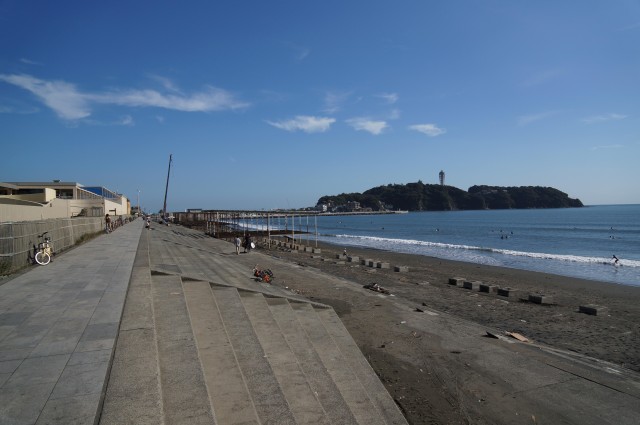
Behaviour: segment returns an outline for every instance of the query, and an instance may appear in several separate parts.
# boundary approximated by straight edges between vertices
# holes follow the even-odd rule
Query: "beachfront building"
[[[315,208],[315,210],[320,212],[325,213],[327,212],[329,207],[328,206],[327,204],[317,204]]]
[[[92,186],[86,187],[76,182],[62,182],[58,180],[50,182],[0,182],[0,222],[41,220],[46,219],[78,217],[102,217],[107,213],[113,216],[129,215],[131,211],[130,201],[123,195],[100,186]]]
[[[359,202],[355,201],[348,201],[347,203],[346,210],[350,212],[356,212],[361,210],[361,206]]]

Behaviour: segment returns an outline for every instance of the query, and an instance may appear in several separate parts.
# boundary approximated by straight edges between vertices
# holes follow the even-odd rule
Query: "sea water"
[[[287,228],[311,232],[311,235],[299,235],[303,239],[315,240],[316,224],[318,240],[346,247],[367,247],[390,251],[415,254],[460,261],[550,273],[593,280],[640,286],[640,205],[611,205],[561,209],[456,211],[434,212],[415,212],[404,214],[304,217],[288,218]],[[618,265],[614,265],[613,255],[620,259]]]

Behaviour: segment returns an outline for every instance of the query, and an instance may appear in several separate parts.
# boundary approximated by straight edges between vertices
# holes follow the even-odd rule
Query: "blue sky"
[[[0,181],[71,181],[118,190],[136,203],[139,189],[141,205],[150,212],[162,208],[169,154],[174,154],[167,209],[265,209],[310,207],[323,195],[362,191],[378,185],[413,182],[437,183],[439,170],[446,172],[446,184],[466,190],[474,184],[509,186],[553,186],[588,204],[640,203],[640,1],[623,0],[597,1],[244,1],[222,2],[116,1],[112,2],[0,0]]]

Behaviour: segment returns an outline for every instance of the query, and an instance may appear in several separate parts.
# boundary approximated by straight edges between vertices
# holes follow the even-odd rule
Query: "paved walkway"
[[[0,424],[93,424],[100,408],[134,261],[143,225],[141,219],[120,228],[108,235],[102,235],[83,245],[59,256],[47,266],[37,266],[0,286]]]

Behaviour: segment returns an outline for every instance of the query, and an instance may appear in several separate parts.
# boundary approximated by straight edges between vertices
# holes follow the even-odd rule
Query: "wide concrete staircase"
[[[251,278],[246,266],[224,252],[228,244],[208,238],[187,229],[158,227],[143,234],[137,254],[100,422],[108,424],[405,424],[404,417],[360,351],[332,308],[297,297],[274,286],[258,285]]]

